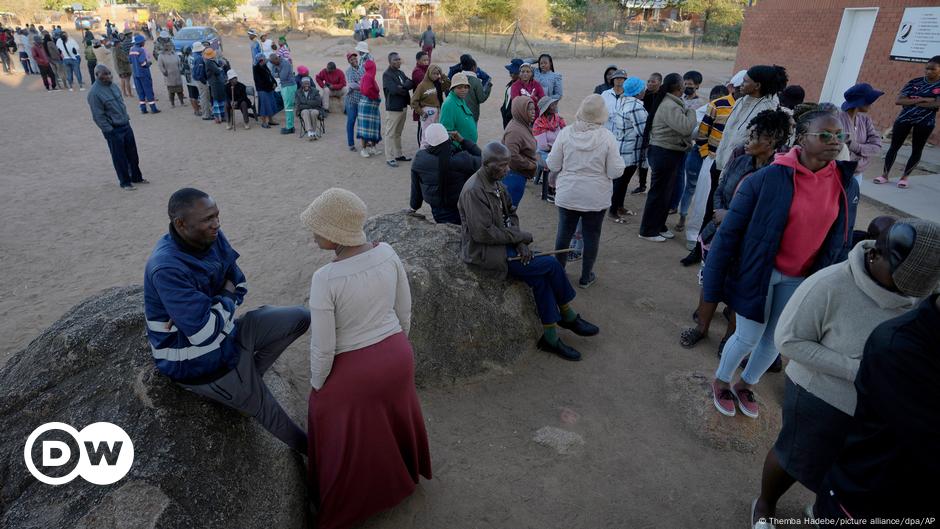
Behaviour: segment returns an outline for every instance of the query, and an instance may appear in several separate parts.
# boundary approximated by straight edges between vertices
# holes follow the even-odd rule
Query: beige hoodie
[[[787,376],[795,383],[827,403],[849,415],[854,415],[856,404],[856,394],[854,383],[867,339],[878,325],[914,308],[921,300],[889,291],[876,283],[866,271],[864,261],[866,251],[874,246],[874,241],[862,241],[851,250],[846,261],[823,269],[806,279],[797,289],[787,304],[776,327],[775,342],[780,354],[790,359],[786,369]]]

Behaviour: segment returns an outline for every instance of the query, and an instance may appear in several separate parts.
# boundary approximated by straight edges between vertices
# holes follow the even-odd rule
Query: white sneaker
[[[362,149],[361,151],[360,149],[360,155],[364,158],[368,158],[370,155],[367,151],[366,149]]]
[[[649,237],[638,234],[638,238],[652,242],[664,242],[668,239],[660,235],[654,236]]]
[[[660,236],[664,237],[666,239],[673,239],[676,235],[671,231],[667,229],[666,231],[660,233]]]
[[[81,92],[85,91],[84,87],[80,87],[79,91]]]
[[[379,154],[375,146],[370,146],[369,149],[369,155],[375,155]]]
[[[70,87],[69,89],[68,87],[68,91],[70,92],[74,92],[74,89]]]

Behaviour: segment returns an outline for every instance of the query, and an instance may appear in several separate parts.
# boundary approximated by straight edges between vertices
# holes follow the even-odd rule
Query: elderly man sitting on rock
[[[461,257],[467,263],[498,274],[503,277],[507,275],[523,280],[532,288],[544,332],[537,345],[539,349],[557,354],[566,360],[580,361],[581,353],[562,342],[556,330],[559,326],[581,336],[593,336],[599,333],[598,327],[584,320],[569,306],[575,296],[575,292],[557,259],[551,256],[534,256],[528,245],[534,240],[531,234],[521,230],[516,210],[512,206],[508,191],[501,180],[508,172],[510,152],[502,143],[492,142],[485,146],[482,154],[483,166],[466,182],[459,197],[458,208],[461,220]]]
[[[307,436],[284,411],[265,384],[262,377],[289,345],[306,332],[310,324],[310,313],[304,306],[284,307],[263,306],[236,319],[234,314],[247,292],[246,278],[236,263],[239,254],[232,248],[220,229],[219,208],[209,195],[197,189],[183,188],[173,194],[168,203],[169,232],[158,241],[147,262],[144,281],[144,298],[147,332],[156,366],[159,371],[188,390],[219,402],[254,417],[273,435],[301,454],[307,454]]]

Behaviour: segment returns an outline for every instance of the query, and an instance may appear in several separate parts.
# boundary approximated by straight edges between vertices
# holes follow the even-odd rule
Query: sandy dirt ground
[[[574,306],[603,329],[596,339],[564,338],[584,353],[584,361],[572,364],[533,350],[503,376],[421,392],[431,440],[435,476],[399,507],[366,523],[369,528],[466,528],[745,527],[751,499],[757,495],[763,455],[773,442],[778,414],[768,413],[759,428],[742,416],[718,421],[702,386],[675,384],[675,377],[690,373],[711,374],[718,363],[714,352],[725,323],[719,318],[710,338],[691,351],[678,346],[678,332],[688,324],[697,298],[696,269],[678,266],[685,251],[682,243],[652,244],[637,239],[638,216],[628,225],[605,224],[596,271],[600,280],[590,291],[579,290]],[[325,140],[309,142],[260,128],[230,131],[194,117],[189,107],[170,109],[162,79],[154,79],[162,114],[141,116],[127,98],[145,177],[153,183],[130,194],[119,190],[103,138],[91,120],[84,93],[45,93],[37,76],[0,76],[0,119],[5,137],[0,146],[0,335],[4,336],[0,364],[77,302],[103,288],[141,282],[144,264],[155,241],[167,230],[166,200],[175,189],[192,185],[212,193],[220,206],[225,233],[238,251],[251,288],[245,306],[305,303],[311,274],[330,257],[314,248],[299,222],[300,211],[325,188],[339,185],[357,192],[377,215],[407,206],[409,168],[388,169],[382,156],[364,159],[346,149],[343,114],[329,116]],[[571,122],[581,98],[593,90],[609,60],[555,61],[566,82],[560,112]],[[700,69],[705,76],[704,91],[731,76],[731,62],[617,60],[632,75]],[[479,65],[495,77],[497,89],[483,108],[480,143],[502,137],[498,109],[507,77],[504,58],[477,54]],[[519,212],[524,227],[535,232],[537,246],[548,249],[553,241],[558,214],[529,187]],[[311,39],[292,43],[295,62],[317,71],[330,59],[342,65],[351,39]],[[307,389],[306,337],[289,349],[275,367],[298,389],[291,408],[302,418]],[[536,431],[548,425],[578,434],[581,440],[564,453],[532,441]],[[768,374],[759,387],[759,397],[769,411],[780,406],[784,376]],[[811,494],[797,486],[781,503],[779,515],[798,517]],[[224,46],[237,71],[249,73],[246,43],[229,39]],[[381,70],[387,52],[400,49],[410,74],[415,45],[372,45]],[[738,433],[757,449],[749,452],[702,440],[705,427],[727,442]],[[435,53],[437,64],[454,64],[462,49],[444,46]],[[406,153],[415,152],[415,122],[409,121],[403,136]],[[863,204],[858,221],[863,226],[880,211]],[[628,208],[642,210],[643,196],[628,198]],[[576,280],[577,263],[568,272]]]

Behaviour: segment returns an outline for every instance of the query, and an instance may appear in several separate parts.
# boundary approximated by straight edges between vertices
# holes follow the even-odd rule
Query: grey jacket
[[[115,82],[105,85],[96,81],[89,91],[87,99],[93,119],[102,132],[107,135],[115,129],[129,124],[129,118],[121,91]]]
[[[695,110],[686,108],[681,99],[671,94],[666,94],[654,117],[651,129],[650,144],[666,149],[677,151],[687,151],[692,145],[691,135],[697,126]]]
[[[458,200],[458,209],[461,220],[461,257],[465,262],[496,274],[504,279],[508,272],[507,254],[506,246],[532,242],[533,238],[531,234],[520,229],[518,216],[512,206],[508,191],[503,182],[487,183],[481,168],[466,181]]]
[[[854,383],[866,342],[872,331],[882,323],[915,308],[920,300],[889,291],[875,282],[867,272],[864,263],[866,251],[874,247],[874,241],[862,241],[851,250],[846,261],[823,269],[804,280],[794,293],[780,317],[775,332],[775,342],[780,354],[789,358],[786,374],[792,381],[822,400],[850,416],[854,415],[856,404],[856,390]]]

